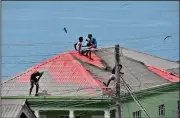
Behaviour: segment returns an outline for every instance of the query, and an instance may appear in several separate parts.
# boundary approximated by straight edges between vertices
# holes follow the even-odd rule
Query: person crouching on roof
[[[30,79],[30,83],[31,87],[30,88],[29,95],[31,95],[32,90],[34,86],[35,83],[36,87],[36,92],[35,96],[38,96],[39,85],[38,81],[39,83],[39,80],[43,74],[43,72],[39,72],[38,71],[34,72],[32,75],[31,73]],[[37,77],[38,77],[38,78],[37,79]]]
[[[89,41],[87,38],[86,41],[88,41],[89,45],[90,43],[89,49],[90,49],[87,54],[89,53],[89,59],[93,59],[91,57],[91,52],[97,49],[97,42],[96,38],[93,37],[92,34],[88,34]]]
[[[103,82],[103,84],[107,87],[108,87],[111,81],[114,80],[115,82],[116,77],[115,72],[116,68],[115,70],[115,65],[113,69],[112,68],[112,73],[110,77],[111,78],[109,78],[107,83]],[[125,73],[121,72],[122,66],[120,63],[119,66],[120,74],[123,75]]]

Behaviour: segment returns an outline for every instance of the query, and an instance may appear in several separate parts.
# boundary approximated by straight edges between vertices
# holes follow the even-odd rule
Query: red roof
[[[150,65],[147,65],[148,69],[162,77],[172,82],[178,82],[180,78],[179,79],[178,75],[173,75],[169,73],[169,72],[162,69],[160,69]]]
[[[103,85],[96,81],[81,64],[80,62],[76,60],[73,56],[74,56],[85,62],[93,64],[96,66],[103,67],[103,64],[101,63],[99,58],[94,54],[93,53],[92,58],[95,60],[91,60],[86,57],[80,56],[79,55],[76,51],[72,51],[69,53],[63,53],[55,56],[32,67],[30,68],[22,74],[19,74],[21,75],[15,77],[14,83],[17,83],[12,85],[15,85],[19,83],[22,84],[28,84],[29,86],[30,76],[31,74],[36,71],[43,71],[48,73],[48,77],[47,74],[42,76],[42,78],[40,79],[40,87],[44,86],[47,89],[51,89],[52,86],[55,86],[54,83],[58,84],[57,89],[59,85],[60,86],[63,87],[69,90],[83,89],[86,88],[89,94],[97,93],[96,92],[97,89],[101,91],[103,86]],[[51,80],[53,82],[44,82],[44,83],[42,81],[49,81]],[[77,87],[73,88],[74,85],[79,87]],[[68,86],[72,86],[68,88],[67,88]],[[42,83],[43,83],[43,85],[41,85]],[[18,88],[18,87],[19,86],[15,87]],[[28,94],[28,93],[29,92],[25,93]]]
[[[104,68],[104,66],[101,62],[101,59],[98,57],[93,53],[92,53],[91,57],[94,59],[92,60],[89,59],[85,56],[80,55],[76,52],[78,51],[71,51],[70,53],[78,59],[82,61],[96,66],[102,68]]]
[[[80,62],[82,61],[95,66],[101,68],[104,68],[104,64],[102,63],[100,58],[98,57],[93,53],[92,54],[93,61],[84,56],[80,56],[77,51],[70,51],[70,52],[59,54],[30,68],[24,72],[24,73],[12,78],[12,79],[2,84],[2,96],[11,96],[24,95],[28,95],[30,86],[29,82],[30,80],[30,76],[33,72],[38,71],[43,71],[45,72],[40,80],[39,85],[40,83],[40,91],[46,90],[48,94],[48,95],[57,96],[74,96],[78,95],[82,96],[84,95],[93,96],[97,96],[102,95],[105,89],[103,89],[104,85],[99,81],[96,80],[101,78],[94,78],[86,69]],[[134,71],[138,74],[139,77],[143,75],[144,76],[143,78],[145,82],[151,82],[151,78],[153,82],[154,81],[158,84],[156,80],[160,83],[164,80],[172,82],[177,82],[180,78],[169,73],[163,70],[154,67],[149,65],[145,68],[141,63],[134,62],[136,61],[126,59],[122,61],[126,62],[130,66],[128,67],[132,66],[132,64],[136,63],[139,68],[135,68]],[[128,80],[129,84],[135,83],[134,78],[130,77],[133,76],[128,72],[126,72],[124,76],[126,77],[126,80]],[[101,73],[101,75],[97,77],[103,76],[107,80],[109,75],[105,73],[109,73],[107,72],[103,72],[99,69],[101,71],[96,71]],[[113,57],[111,52],[108,53],[112,55],[110,55],[108,59],[107,56],[103,57],[106,63]],[[153,75],[152,76],[152,72],[153,72],[161,76]],[[109,62],[109,65],[112,65],[113,60],[112,62]],[[139,70],[139,74],[135,71]],[[106,57],[107,59],[108,61],[106,61]],[[148,71],[144,71],[147,69]],[[149,75],[147,78],[147,74]],[[150,79],[146,79],[149,77]],[[150,69],[151,72],[149,72]],[[101,53],[103,52],[98,52]]]
[[[41,63],[31,68],[25,73],[19,76],[16,82],[29,82],[30,80],[29,78],[32,73],[38,70],[38,71],[42,71],[46,70],[46,71],[50,72],[52,78],[58,82],[68,82],[85,84],[85,81],[88,81],[88,84],[97,85],[96,81],[93,78],[78,61],[74,59],[72,55],[71,54],[75,55],[76,57],[81,59],[78,53],[76,52],[70,53],[72,54],[68,53],[60,54]],[[99,58],[94,54],[93,55],[93,59],[95,60],[90,60],[86,57],[82,57],[82,60],[85,62],[93,64],[100,67],[103,67],[103,64],[101,63]]]

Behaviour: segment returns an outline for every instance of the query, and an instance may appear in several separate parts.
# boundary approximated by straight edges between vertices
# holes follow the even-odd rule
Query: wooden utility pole
[[[115,112],[117,112],[116,116],[117,114],[116,118],[122,118],[121,109],[120,93],[120,70],[119,66],[120,58],[119,49],[119,45],[115,45],[115,68],[116,82],[116,99],[117,111]]]

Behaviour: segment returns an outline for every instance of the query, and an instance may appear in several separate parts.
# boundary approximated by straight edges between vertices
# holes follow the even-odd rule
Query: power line
[[[71,41],[64,43],[66,42],[52,42],[44,43],[40,42],[32,43],[5,43],[1,45],[3,46],[32,46],[47,45],[60,45],[64,46],[61,44],[67,44],[71,43],[74,44],[72,43],[77,42],[77,40],[75,41]],[[167,36],[167,34],[163,34],[159,35],[153,35],[140,37],[132,38],[125,38],[121,40],[132,40],[137,39],[135,40],[140,39],[145,39],[149,38],[158,37]],[[102,41],[113,41],[111,40],[99,40]],[[175,34],[177,33],[173,33],[171,34]]]
[[[46,56],[54,56],[60,53],[53,53],[51,54],[43,54],[29,55],[11,55],[7,56],[9,55],[2,56],[4,55],[0,56],[3,58],[4,57],[12,57],[10,58],[15,57],[19,57],[17,58],[22,57],[30,57],[34,56],[32,57],[37,56],[43,56],[41,57]]]
[[[48,43],[5,43],[1,45],[4,46],[33,46],[46,45],[61,45],[63,47],[65,46],[61,44],[68,44],[69,46],[69,43],[75,43],[73,42],[65,42],[67,43],[63,42],[50,42]]]
[[[127,66],[123,63],[122,64],[130,73],[140,84],[139,87],[140,87],[142,83],[141,82],[139,79],[139,78],[136,77]]]
[[[137,104],[141,109],[146,117],[150,118],[150,117],[146,110],[145,110],[140,102],[133,92],[132,90],[131,92],[131,89],[129,85],[127,84],[123,78],[124,77],[121,77],[122,81],[125,86],[126,90],[130,93],[131,96]]]
[[[42,54],[28,55],[2,55],[1,57],[3,58],[12,57],[10,58],[15,57],[31,57],[34,56],[32,57],[37,56],[43,56],[41,57],[46,56],[54,56],[60,53],[58,52],[59,53],[46,54]],[[166,48],[168,49],[155,49],[157,50],[152,49],[148,49],[148,52],[152,52],[161,51],[174,50],[180,50],[178,49],[170,49]],[[107,56],[109,55],[107,54],[106,54]]]

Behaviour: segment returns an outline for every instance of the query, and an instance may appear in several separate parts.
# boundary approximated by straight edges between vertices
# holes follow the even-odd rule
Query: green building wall
[[[68,116],[69,115],[69,111],[40,111],[40,115],[46,115],[46,118],[59,118],[60,115]],[[92,115],[101,115],[102,117],[103,118],[104,114],[104,112],[102,111],[75,111],[75,116],[80,116],[80,118],[91,118]]]
[[[157,94],[153,96],[148,96],[144,98],[140,99],[139,99],[142,104],[142,105],[147,112],[151,118],[161,118],[159,115],[159,105],[164,104],[165,106],[165,116],[163,118],[179,118],[178,115],[178,106],[177,102],[179,99],[179,94],[180,94],[178,90],[176,90],[174,91],[166,92]],[[130,102],[123,103],[123,118],[133,118],[133,114],[132,113],[140,110],[140,109],[137,104],[133,101],[128,101]],[[146,118],[142,111],[141,112],[141,118]]]
[[[175,91],[164,92],[164,93],[162,92],[152,96],[148,96],[139,99],[142,104],[142,105],[147,112],[151,118],[179,118],[178,115],[178,106],[177,102],[179,99],[179,94],[180,94],[178,90],[173,90]],[[123,118],[133,118],[133,117],[132,113],[140,110],[140,109],[136,103],[132,100],[124,103],[123,104],[122,109],[123,107],[123,114],[122,112]],[[80,116],[80,118],[91,118],[92,115],[101,115],[102,117],[104,116],[104,112],[102,111],[75,111],[75,116]],[[59,118],[59,115],[69,115],[69,111],[40,111],[40,115],[46,115],[46,118]],[[165,115],[164,117],[160,117],[159,114],[159,105],[161,105],[164,104],[165,106]],[[111,118],[115,118],[115,114],[112,110],[111,113]],[[146,118],[142,111],[141,112],[141,118]]]

